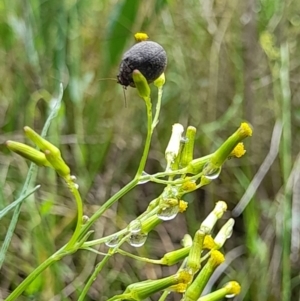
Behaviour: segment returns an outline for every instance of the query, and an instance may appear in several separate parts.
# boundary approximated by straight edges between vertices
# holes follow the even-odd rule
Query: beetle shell
[[[136,44],[129,49],[123,56],[119,69],[119,73],[117,76],[118,83],[126,87],[129,86],[136,87],[132,78],[132,72],[136,69],[140,71],[147,80],[149,84],[150,83],[157,79],[164,71],[166,67],[167,63],[167,58],[166,53],[162,46],[156,42],[150,41],[143,41]]]

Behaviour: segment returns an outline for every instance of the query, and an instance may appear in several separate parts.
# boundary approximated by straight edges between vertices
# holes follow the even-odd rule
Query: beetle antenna
[[[98,81],[110,80],[117,81],[117,79],[115,78],[102,78],[97,80]]]
[[[124,98],[125,108],[127,108],[127,103],[126,94],[125,90],[126,92],[126,86],[123,86],[123,92]]]

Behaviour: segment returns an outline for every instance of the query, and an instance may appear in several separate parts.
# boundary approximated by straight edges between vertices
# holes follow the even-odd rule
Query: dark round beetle
[[[124,54],[121,62],[119,68],[119,73],[117,76],[117,81],[125,87],[129,86],[136,87],[132,78],[132,72],[136,69],[140,71],[147,80],[149,84],[150,83],[157,79],[164,71],[166,67],[167,63],[167,58],[166,53],[162,46],[156,42],[150,41],[141,41],[133,46]]]

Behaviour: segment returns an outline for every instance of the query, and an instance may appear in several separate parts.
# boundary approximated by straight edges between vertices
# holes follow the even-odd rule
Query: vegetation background
[[[230,279],[240,281],[243,292],[234,300],[300,300],[300,183],[299,172],[300,82],[300,2],[296,0],[199,0],[183,1],[91,0],[45,1],[33,0],[13,1],[5,0],[0,3],[0,210],[17,198],[28,170],[28,162],[7,150],[4,144],[6,140],[24,141],[22,127],[29,125],[39,132],[44,124],[53,95],[57,94],[59,82],[64,84],[63,108],[52,124],[48,139],[61,148],[63,156],[76,176],[85,202],[85,214],[89,215],[132,178],[138,165],[146,132],[144,105],[133,88],[126,90],[127,108],[124,104],[123,88],[111,80],[100,80],[107,77],[116,78],[122,53],[134,43],[133,34],[138,31],[146,31],[151,38],[164,46],[168,56],[168,63],[160,122],[155,133],[147,166],[148,174],[165,168],[164,153],[173,124],[177,122],[197,127],[196,155],[200,156],[211,152],[246,119],[253,126],[254,136],[246,142],[247,153],[242,159],[229,161],[218,179],[208,186],[188,196],[189,207],[186,213],[169,222],[163,223],[151,234],[144,247],[137,249],[127,246],[129,252],[158,259],[166,252],[178,248],[184,233],[193,234],[218,199],[226,200],[229,207],[225,220],[233,214],[237,220],[232,238],[225,244],[226,264],[211,285],[215,288]],[[25,201],[17,227],[0,274],[0,299],[20,283],[24,277],[63,244],[72,232],[75,220],[75,204],[64,185],[52,170],[41,168],[36,181],[42,185],[40,190]],[[19,300],[77,300],[78,292],[100,258],[94,254],[81,251],[56,264],[40,276]],[[86,300],[105,300],[114,294],[122,292],[128,284],[145,279],[153,279],[174,273],[177,268],[145,265],[119,255],[111,259],[107,269],[98,276]],[[146,183],[124,197],[95,226],[95,238],[110,233],[125,225],[146,208],[148,203],[161,192],[162,186]],[[4,239],[11,217],[9,213],[0,222],[0,242]],[[168,300],[180,300],[180,295],[170,295]]]

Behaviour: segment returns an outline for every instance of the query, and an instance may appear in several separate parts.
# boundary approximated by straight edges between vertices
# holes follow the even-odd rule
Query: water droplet
[[[137,183],[140,184],[144,184],[150,181],[149,177],[148,179],[144,180],[142,179]],[[147,176],[151,176],[149,174],[144,171],[143,171],[141,175],[141,177]]]
[[[135,247],[139,247],[143,246],[147,239],[147,234],[140,232],[136,233],[131,233],[131,234],[128,241],[131,246]]]
[[[203,173],[204,177],[210,180],[213,180],[218,178],[221,172],[221,168],[220,167],[216,168],[212,168],[210,165],[210,163],[208,163],[204,166],[203,171]]]
[[[224,296],[226,297],[224,298],[231,298],[235,297],[235,294],[229,294]]]
[[[109,247],[113,247],[117,246],[120,239],[120,237],[116,235],[115,235],[106,242],[105,241],[105,245]]]
[[[180,143],[181,142],[183,144],[185,144],[190,140],[186,137],[181,137]]]
[[[140,221],[141,220],[136,220],[132,221],[129,225],[129,228],[131,233],[139,233],[141,230],[142,225]]]
[[[160,219],[165,221],[174,219],[177,215],[179,211],[179,207],[177,206],[171,206],[173,207],[168,207],[160,209],[158,213],[157,212],[157,217]]]
[[[171,198],[176,198],[178,196],[179,192],[179,188],[177,187],[168,187],[167,190],[166,188],[162,194],[162,198],[164,201],[168,201]]]
[[[90,218],[86,215],[83,215],[82,218],[82,223],[85,224],[89,219]]]

